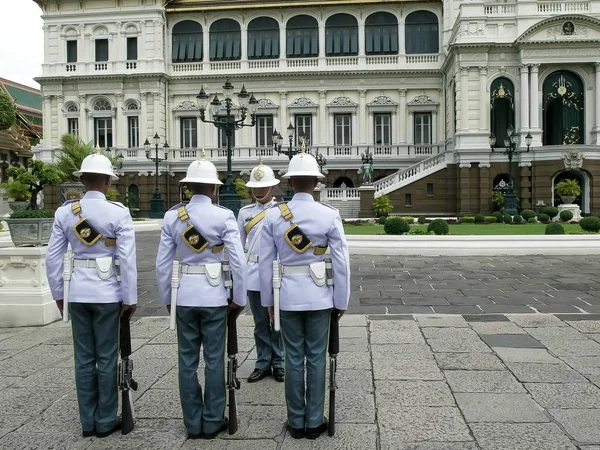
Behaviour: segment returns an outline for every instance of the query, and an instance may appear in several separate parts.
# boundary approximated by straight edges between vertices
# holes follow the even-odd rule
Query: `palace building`
[[[564,178],[578,179],[583,191],[577,201],[583,213],[600,215],[600,0],[437,1],[241,0],[35,0],[43,11],[45,60],[39,80],[43,96],[44,141],[34,149],[39,159],[54,160],[62,133],[71,133],[123,157],[117,189],[134,194],[142,211],[148,211],[156,177],[169,207],[181,199],[179,182],[189,164],[204,152],[225,178],[227,137],[214,126],[201,120],[198,94],[203,88],[212,102],[216,93],[222,107],[206,109],[206,120],[225,115],[222,87],[229,78],[237,93],[243,87],[257,99],[256,125],[236,131],[232,137],[234,178],[248,179],[249,171],[259,160],[284,173],[289,157],[276,151],[275,144],[296,149],[303,136],[311,153],[325,156],[327,176],[322,197],[350,215],[357,206],[362,178],[358,173],[363,155],[373,155],[373,196],[390,195],[396,213],[411,215],[445,215],[491,213],[493,191],[505,188],[511,175],[522,208],[538,209],[561,202],[552,187]],[[157,175],[143,145],[156,134],[160,137],[160,155],[168,154]],[[511,169],[504,151],[512,146],[515,151]],[[232,114],[240,115],[239,99],[234,94]]]

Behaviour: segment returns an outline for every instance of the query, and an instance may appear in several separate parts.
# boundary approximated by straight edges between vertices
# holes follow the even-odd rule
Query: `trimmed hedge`
[[[378,219],[378,223],[381,225],[385,225],[387,221],[387,217],[385,216],[383,216]]]
[[[476,223],[475,222],[475,217],[471,216],[464,216],[459,218],[459,223],[470,224]]]
[[[21,210],[13,212],[10,217],[12,219],[17,219],[38,218],[55,218],[55,211],[50,209],[39,209],[35,210],[29,209]]]
[[[522,223],[523,221],[523,217],[520,215],[515,215],[513,218],[513,223],[518,224]]]
[[[565,234],[565,231],[563,226],[559,223],[555,222],[556,223],[551,223],[546,226],[545,230],[545,234],[548,235]]]
[[[485,223],[485,216],[483,215],[479,214],[474,217],[474,222],[477,223]]]
[[[553,206],[547,206],[549,207],[545,207],[542,212],[550,217],[550,219],[552,219],[558,215],[558,208]]]
[[[550,219],[549,215],[545,214],[541,214],[538,216],[538,220],[542,223],[547,223],[551,220]]]
[[[536,218],[534,217],[529,217],[531,218],[527,219],[527,223],[534,224],[538,223],[537,222]]]
[[[387,220],[384,226],[384,230],[386,234],[395,235],[399,235],[410,232],[410,227],[408,223],[401,218],[393,217]]]
[[[560,212],[559,217],[561,221],[566,222],[570,221],[573,217],[573,215],[572,211],[568,210],[564,210]]]
[[[419,216],[417,220],[419,224],[425,224],[426,222],[426,217],[424,216]]]
[[[499,212],[500,211],[496,211],[491,214],[495,217],[496,217],[496,222],[498,223],[502,223],[503,221],[503,213]]]
[[[497,217],[495,216],[485,216],[485,222],[492,224],[497,222]]]
[[[526,209],[521,212],[521,214],[522,218],[526,221],[529,221],[530,218],[535,218],[536,214],[533,210],[527,209]]]
[[[410,216],[399,216],[399,218],[400,218],[410,225],[413,224],[414,224],[414,217]]]
[[[596,217],[585,217],[580,220],[579,224],[581,228],[585,231],[593,232],[596,233],[600,231],[600,218]]]
[[[508,224],[512,223],[512,216],[509,214],[505,214],[503,217],[503,219],[504,223]]]
[[[428,226],[427,231],[432,231],[437,235],[447,235],[449,232],[449,228],[448,223],[442,219],[434,219]]]

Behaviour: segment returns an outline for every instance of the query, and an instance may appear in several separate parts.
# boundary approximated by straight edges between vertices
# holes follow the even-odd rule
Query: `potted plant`
[[[581,195],[581,187],[576,179],[565,179],[555,185],[555,193],[560,196],[564,204],[572,204],[577,197]]]
[[[9,206],[12,211],[22,210],[26,209],[29,204],[31,194],[29,190],[29,186],[25,184],[18,181],[14,181],[3,182],[0,186],[4,191],[7,197],[13,200],[8,203]]]
[[[47,209],[26,209],[13,212],[7,222],[11,236],[11,240],[15,246],[40,246],[47,245],[50,238],[54,220],[55,211]]]
[[[30,160],[28,168],[20,167],[12,167],[8,169],[7,174],[14,180],[27,186],[30,193],[30,196],[28,208],[33,210],[38,209],[37,203],[38,195],[43,189],[45,185],[58,183],[62,180],[63,175],[56,165],[45,163],[39,160]]]
[[[373,204],[373,209],[376,213],[377,217],[388,216],[391,211],[393,210],[393,206],[388,196],[386,195],[382,195],[374,199]]]
[[[0,130],[6,130],[10,128],[17,123],[16,108],[15,103],[12,98],[7,95],[4,91],[0,89]]]

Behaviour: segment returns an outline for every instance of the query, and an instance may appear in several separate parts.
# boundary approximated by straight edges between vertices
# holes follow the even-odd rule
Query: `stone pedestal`
[[[0,327],[37,326],[45,325],[60,320],[61,316],[55,302],[52,297],[48,284],[45,271],[45,262],[47,247],[9,247],[0,249]]]
[[[374,186],[370,185],[363,185],[358,188],[359,192],[360,201],[359,218],[371,218],[375,216],[375,213],[373,209],[373,203],[375,196],[376,190]]]
[[[568,210],[572,212],[574,217],[570,220],[579,222],[581,219],[581,210],[578,204],[562,204],[558,206],[558,208],[559,213],[555,218],[555,220],[560,221],[560,213],[564,210]]]

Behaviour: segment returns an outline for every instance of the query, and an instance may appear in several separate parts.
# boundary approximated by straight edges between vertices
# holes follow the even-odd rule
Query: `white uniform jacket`
[[[286,221],[277,206],[270,209],[266,215],[261,237],[261,245],[259,253],[259,267],[261,283],[261,302],[263,306],[273,306],[273,293],[272,282],[273,274],[272,265],[273,261],[279,259],[281,264],[287,266],[305,266],[315,262],[323,261],[324,256],[313,254],[313,247],[329,246],[332,261],[334,277],[334,287],[326,286],[319,287],[313,282],[309,274],[283,274],[280,295],[280,310],[297,311],[308,311],[328,309],[334,307],[341,310],[347,309],[350,293],[350,277],[349,254],[341,219],[337,210],[329,206],[316,202],[310,194],[297,193],[287,205],[293,216],[292,221]],[[296,223],[312,243],[312,247],[303,253],[297,253],[286,241],[285,232],[292,226],[291,222]]]
[[[85,218],[104,238],[90,246],[81,242],[74,232],[74,226],[82,219],[72,211],[72,201],[67,202],[57,209],[47,252],[46,265],[46,272],[52,295],[55,300],[63,299],[63,259],[70,243],[75,259],[89,260],[101,257],[118,256],[120,263],[121,283],[117,282],[115,273],[107,280],[100,279],[95,268],[78,267],[73,269],[70,286],[69,302],[92,303],[113,303],[122,301],[127,305],[137,304],[137,273],[135,236],[132,219],[129,210],[119,203],[108,201],[100,191],[87,191],[80,201],[81,217]],[[105,238],[116,238],[116,246],[105,246]]]
[[[213,205],[209,197],[202,195],[194,195],[189,204],[185,205],[190,221],[183,221],[179,218],[177,210],[181,205],[176,205],[165,214],[156,261],[156,271],[161,302],[166,305],[171,303],[171,286],[172,264],[178,250],[179,252],[181,265],[198,266],[212,263],[223,262],[225,251],[213,252],[212,247],[224,244],[228,252],[233,281],[234,302],[242,307],[246,305],[247,267],[236,221],[232,211],[217,205]],[[182,274],[178,292],[177,302],[179,306],[211,307],[227,306],[228,291],[221,280],[218,286],[210,286],[205,274]],[[182,235],[190,222],[209,244],[200,254],[192,250],[186,244]]]
[[[255,291],[260,291],[260,281],[258,265],[259,250],[261,245],[261,240],[260,236],[264,222],[264,218],[258,222],[250,229],[249,233],[246,233],[246,226],[250,224],[259,217],[259,215],[266,211],[276,203],[274,199],[265,204],[256,202],[241,209],[238,216],[238,226],[248,265],[248,290]]]

